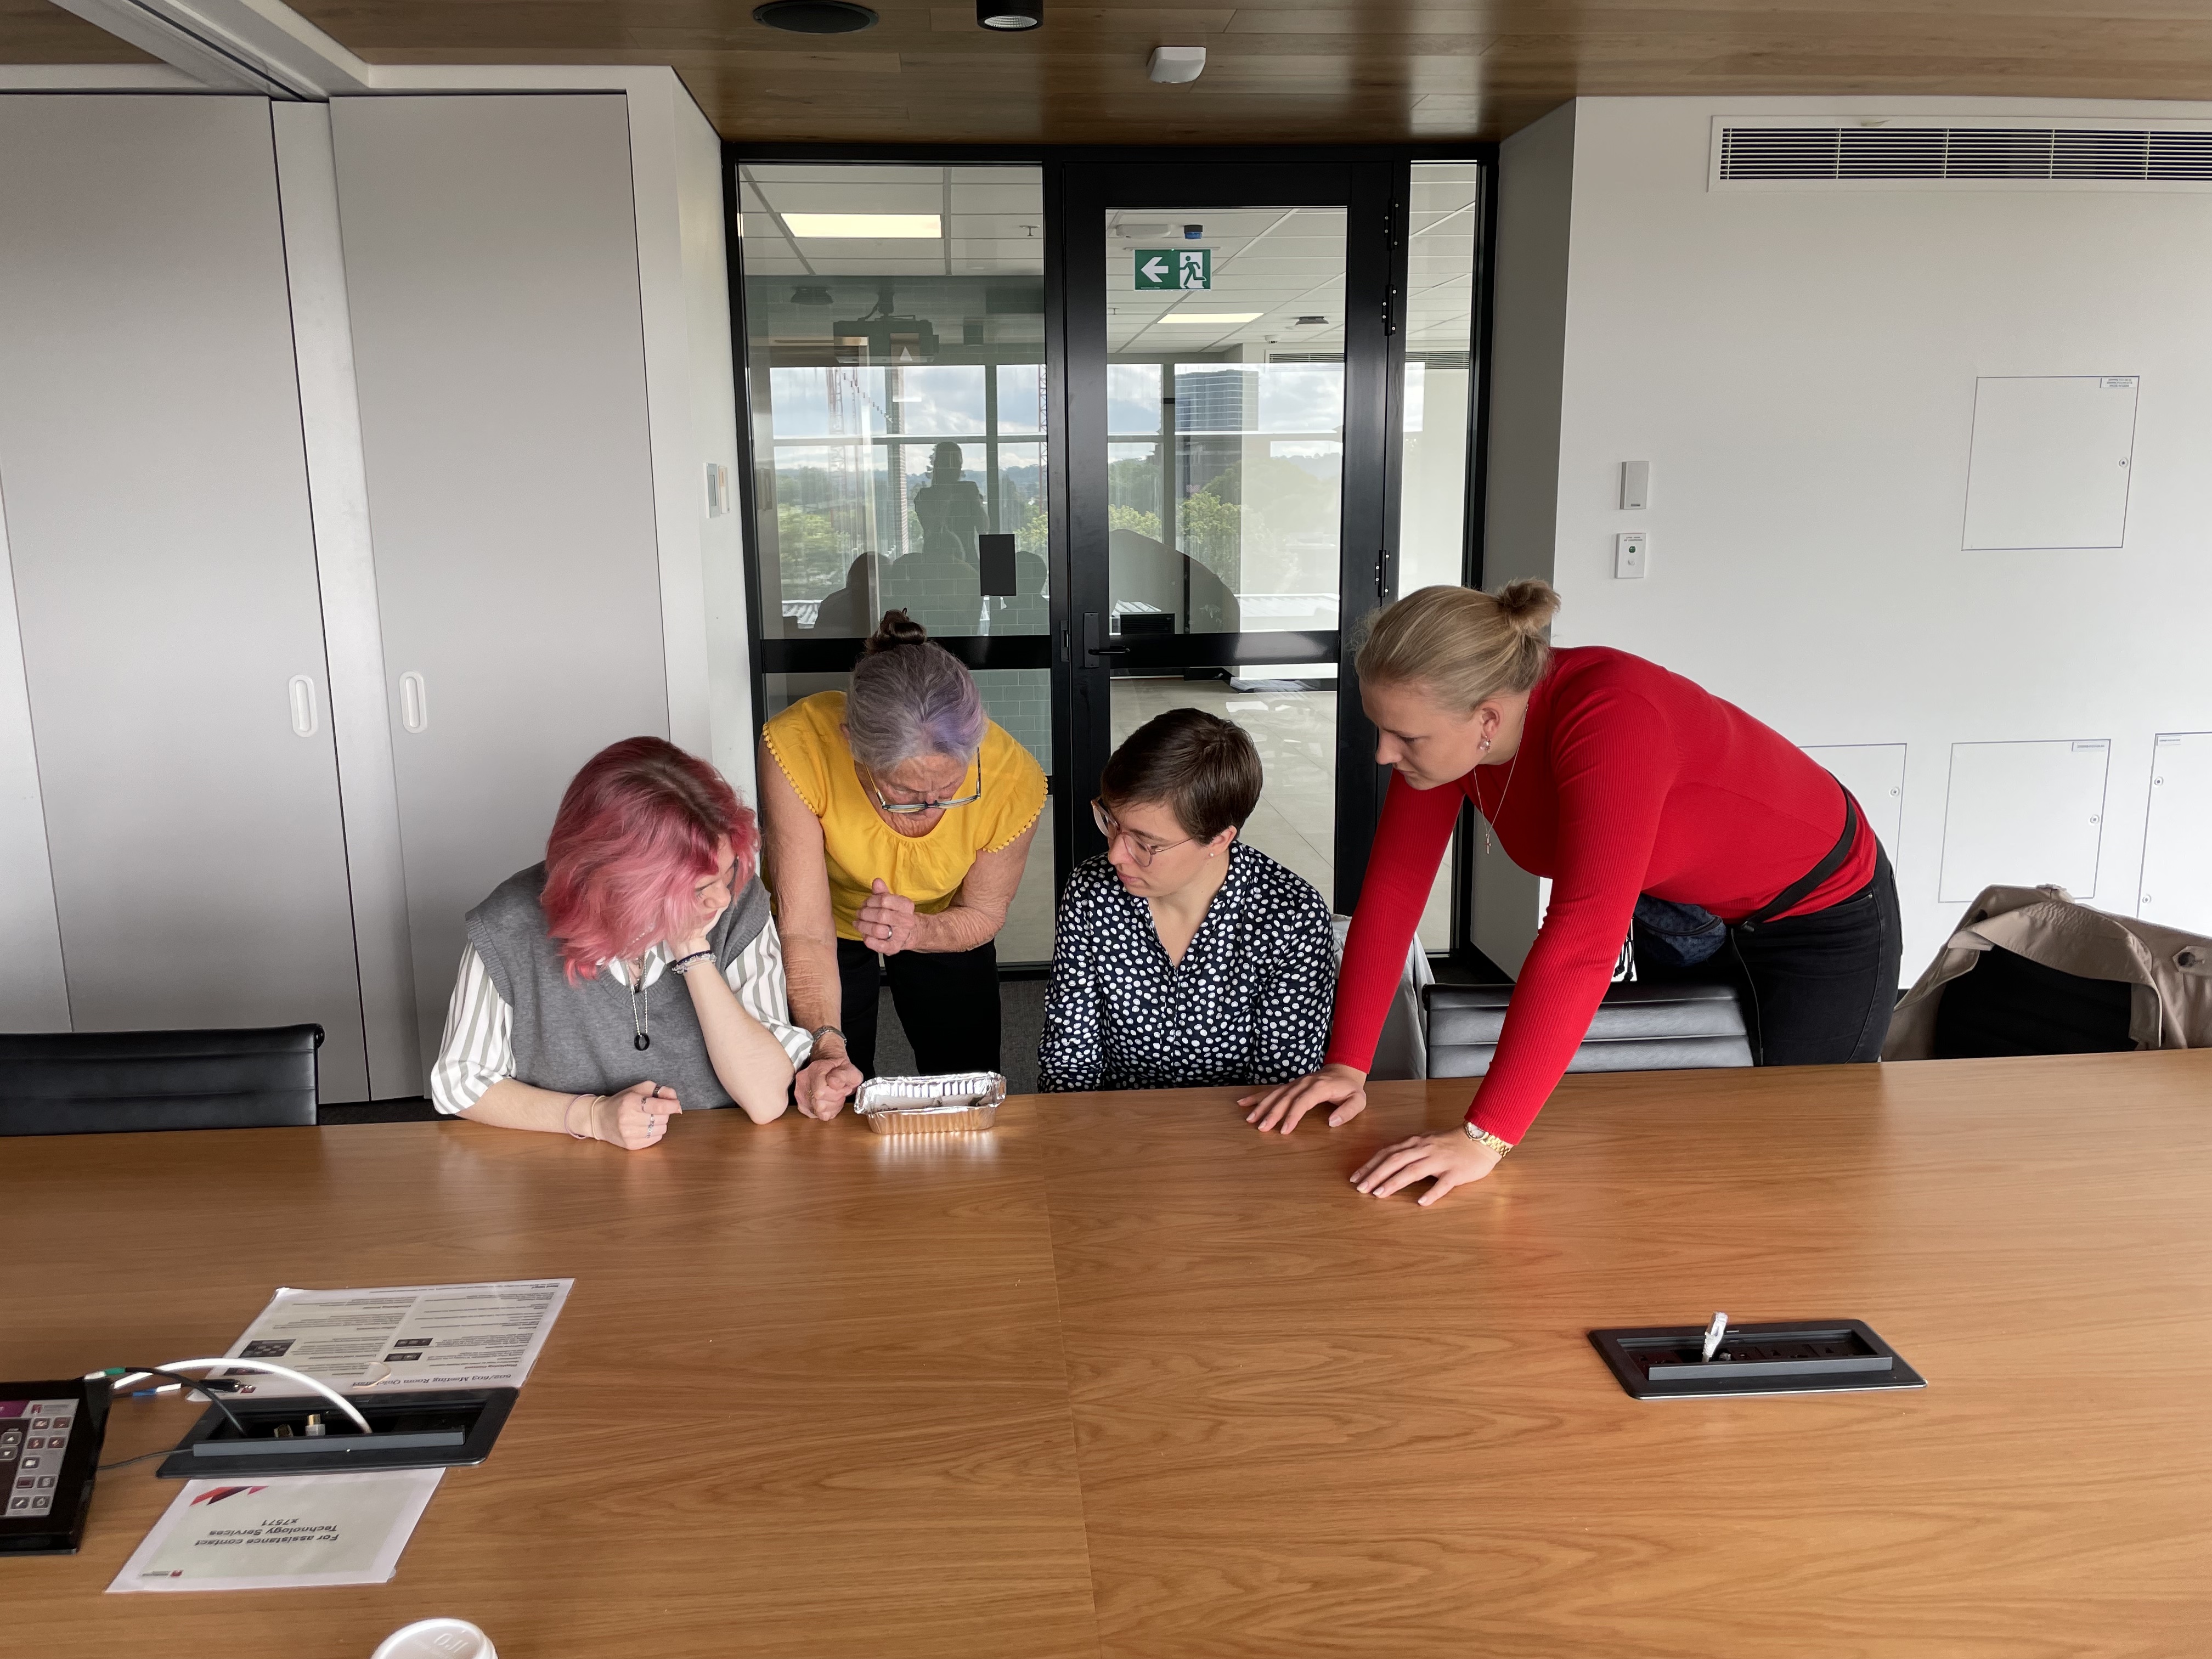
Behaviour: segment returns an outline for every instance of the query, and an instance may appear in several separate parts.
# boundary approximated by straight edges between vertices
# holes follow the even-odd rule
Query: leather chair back
[[[256,1127],[313,1127],[316,1124],[317,1049],[325,1037],[321,1026],[311,1024],[258,1030],[0,1035],[0,1136]]]
[[[1734,988],[1718,984],[1630,984],[1612,986],[1567,1068],[1571,1073],[1749,1066],[1754,1062],[1741,1001]],[[1426,988],[1428,1077],[1482,1077],[1489,1069],[1512,988],[1437,984]]]

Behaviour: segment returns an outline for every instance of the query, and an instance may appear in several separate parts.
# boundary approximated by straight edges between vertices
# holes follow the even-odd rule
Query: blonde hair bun
[[[1533,637],[1540,635],[1561,605],[1560,596],[1550,584],[1540,579],[1524,579],[1508,583],[1494,595],[1501,617],[1522,635]]]
[[[1417,684],[1443,705],[1465,713],[1491,696],[1530,691],[1543,674],[1552,649],[1544,634],[1562,600],[1547,581],[1531,579],[1509,582],[1494,595],[1475,588],[1435,586],[1420,589],[1373,615],[1354,659],[1360,681],[1372,684]]]

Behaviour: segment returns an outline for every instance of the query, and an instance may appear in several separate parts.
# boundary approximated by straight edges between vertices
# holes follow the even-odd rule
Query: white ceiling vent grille
[[[1960,123],[1909,125],[1903,121],[1799,122],[1716,120],[1710,182],[1715,189],[2134,188],[2212,190],[2212,128],[2172,125],[2005,125]]]

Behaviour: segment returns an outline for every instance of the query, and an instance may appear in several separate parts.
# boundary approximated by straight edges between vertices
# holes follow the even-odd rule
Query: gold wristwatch
[[[1489,1150],[1501,1159],[1514,1150],[1515,1145],[1493,1133],[1478,1127],[1471,1119],[1462,1125],[1468,1138]]]

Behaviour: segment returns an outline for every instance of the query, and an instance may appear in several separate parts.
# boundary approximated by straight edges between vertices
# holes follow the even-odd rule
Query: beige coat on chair
[[[2082,977],[2128,983],[2131,988],[2130,1035],[2139,1049],[2212,1048],[2212,939],[2080,905],[2062,888],[1991,886],[1970,905],[1966,918],[1895,1011],[1881,1057],[1886,1060],[1926,1059],[1931,1055],[1937,1008],[1944,985],[1972,970],[1983,951],[1998,946],[2049,968]]]

